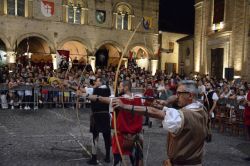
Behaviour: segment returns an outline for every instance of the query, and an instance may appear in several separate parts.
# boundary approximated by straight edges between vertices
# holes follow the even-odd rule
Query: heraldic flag
[[[57,68],[59,68],[59,66],[62,62],[63,61],[67,62],[68,64],[69,60],[70,51],[66,50],[57,50],[56,59]]]
[[[46,17],[50,17],[54,15],[54,2],[50,2],[45,0],[42,0],[41,3],[41,10],[42,14]]]

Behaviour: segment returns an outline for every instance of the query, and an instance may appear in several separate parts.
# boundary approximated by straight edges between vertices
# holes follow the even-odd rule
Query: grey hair
[[[185,87],[185,89],[186,91],[191,93],[194,94],[194,98],[197,99],[198,95],[198,90],[197,83],[195,81],[191,80],[183,80],[179,82],[179,85],[184,85]]]

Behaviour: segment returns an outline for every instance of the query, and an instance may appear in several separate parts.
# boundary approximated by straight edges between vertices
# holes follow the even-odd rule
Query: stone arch
[[[56,52],[56,48],[54,44],[50,39],[45,36],[41,34],[37,33],[26,33],[28,34],[24,34],[18,37],[16,40],[17,45],[18,45],[25,39],[31,37],[35,37],[43,39],[48,45],[50,49],[50,53],[54,53]],[[15,47],[15,43],[13,43],[13,48]]]
[[[129,51],[130,51],[135,47],[142,47],[148,54],[148,58],[151,59],[154,55],[153,50],[145,46],[145,44],[141,43],[136,43],[134,44],[133,44],[129,46],[126,54],[124,55],[128,56],[129,55]]]
[[[128,51],[126,55],[127,58],[128,56],[128,59],[131,55],[132,56],[134,61],[136,62],[137,66],[142,67],[140,68],[145,68],[146,70],[150,69],[150,59],[153,58],[153,51],[149,49],[149,48],[144,45],[146,44],[138,43],[135,44],[134,44],[130,46],[129,45]]]
[[[86,63],[88,61],[87,58],[92,55],[92,51],[89,43],[88,43],[84,40],[78,37],[69,37],[67,38],[62,40],[59,44],[57,48],[60,49],[66,50],[70,51],[70,56],[71,60],[76,60],[80,63]]]
[[[7,50],[5,42],[0,38],[0,65],[5,64],[6,64],[7,60]]]
[[[58,43],[57,48],[59,49],[66,43],[70,41],[76,41],[81,43],[86,46],[89,52],[90,53],[94,52],[93,51],[90,43],[83,39],[79,37],[72,36],[70,37],[65,38],[59,42]]]
[[[114,46],[118,49],[119,52],[122,52],[124,47],[122,45],[115,41],[110,40],[106,40],[101,42],[97,45],[96,46],[94,50],[93,55],[95,55],[96,51],[102,46],[106,44],[110,44]]]
[[[10,42],[4,34],[0,33],[0,40],[5,44],[6,50],[7,51],[12,49]]]
[[[42,35],[34,33],[28,33],[30,34],[25,34],[20,36],[16,41],[14,44],[16,49],[15,48],[16,54],[16,59],[18,63],[23,63],[21,64],[26,65],[30,62],[34,65],[39,65],[39,63],[48,63],[51,67],[52,65],[52,58],[51,54],[52,54],[56,52],[56,50],[53,43],[46,37]]]
[[[75,6],[80,5],[78,6],[83,7],[87,8],[88,7],[87,0],[63,0],[62,3],[64,5],[71,5]]]
[[[94,54],[96,58],[96,65],[102,67],[104,66],[117,65],[117,64],[119,61],[121,55],[122,49],[122,47],[117,42],[111,41],[103,41],[97,46],[95,51]]]
[[[134,15],[134,11],[132,5],[128,4],[130,3],[122,2],[118,2],[118,3],[114,5],[113,11],[116,13],[120,11],[124,11],[124,14],[126,12],[130,15]]]

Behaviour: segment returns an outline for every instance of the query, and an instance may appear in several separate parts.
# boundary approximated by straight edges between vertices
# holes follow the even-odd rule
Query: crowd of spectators
[[[62,89],[61,84],[63,80],[69,80],[70,83],[79,86],[85,86],[89,87],[94,85],[94,81],[97,77],[101,77],[105,78],[110,88],[113,89],[113,85],[115,77],[116,68],[111,66],[104,69],[96,69],[96,72],[93,72],[90,66],[79,68],[74,66],[69,70],[60,70],[55,71],[49,66],[43,65],[45,66],[28,65],[25,67],[19,64],[16,68],[11,70],[6,66],[0,67],[0,83],[7,85],[8,91],[7,95],[10,104],[14,103],[13,98],[18,98],[19,104],[24,100],[27,102],[31,102],[32,98],[28,96],[34,96],[31,90],[19,89],[21,90],[11,90],[18,86],[25,88],[32,85],[37,87],[42,86],[50,86],[58,89]],[[192,73],[187,76],[180,76],[177,74],[167,74],[161,71],[157,71],[153,77],[151,72],[140,68],[134,63],[129,63],[128,69],[123,66],[121,67],[118,82],[122,80],[131,80],[133,88],[141,88],[146,92],[147,89],[154,89],[154,97],[164,100],[175,93],[175,90],[179,81],[183,79],[195,79],[199,85],[200,94],[205,94],[206,90],[205,87],[205,83],[209,81],[211,83],[212,87],[220,97],[231,98],[236,97],[239,95],[245,95],[247,90],[248,90],[247,83],[239,79],[230,82],[224,79],[216,80],[207,76],[193,75]],[[36,90],[40,103],[48,101],[48,96],[57,96],[57,101],[60,102],[60,96],[64,96],[64,100],[68,101],[69,94],[65,92],[54,92],[51,94],[44,89],[38,91]],[[2,87],[1,93],[6,95],[6,91]]]
[[[7,66],[0,67],[0,78],[2,99],[2,101],[5,95],[8,105],[2,104],[2,108],[9,108],[13,109],[18,106],[21,109],[30,109],[31,107],[35,107],[33,102],[35,97],[38,104],[53,102],[53,107],[61,107],[63,102],[66,105],[75,94],[74,92],[70,92],[61,86],[63,80],[67,80],[72,84],[76,86],[85,86],[89,87],[94,85],[95,78],[104,77],[106,81],[112,91],[115,78],[116,67],[111,66],[104,69],[96,69],[96,72],[93,72],[89,64],[85,67],[74,66],[70,69],[54,71],[51,66],[45,65],[44,66],[38,65],[31,65],[24,66],[20,63],[10,70]],[[131,80],[133,88],[143,89],[146,91],[147,87],[153,89],[158,88],[160,94],[159,98],[165,99],[174,93],[169,89],[175,90],[179,76],[171,76],[159,71],[153,76],[150,72],[140,68],[131,62],[128,68],[123,65],[120,70],[118,81],[125,80]],[[32,87],[34,88],[27,88]]]

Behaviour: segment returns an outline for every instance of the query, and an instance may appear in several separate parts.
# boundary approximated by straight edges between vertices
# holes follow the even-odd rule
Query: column
[[[74,13],[74,23],[76,23],[76,13],[77,7],[75,6],[73,7]]]
[[[158,60],[151,60],[151,66],[150,64],[151,68],[152,75],[156,75],[155,74],[158,68]]]
[[[68,5],[63,5],[63,20],[64,22],[68,22]]]
[[[87,10],[89,9],[85,8],[81,8],[81,24],[87,24],[87,19],[88,21],[87,17],[87,13],[88,11]]]
[[[16,63],[16,55],[14,51],[7,51],[7,63],[10,64]]]
[[[29,0],[25,0],[25,12],[24,17],[28,17],[29,15]]]
[[[17,4],[17,0],[15,0],[15,16],[17,16],[17,11],[18,7]]]
[[[124,27],[124,18],[125,14],[121,14],[122,16],[122,28],[121,28],[123,31]]]
[[[26,12],[25,14],[25,17],[33,18],[31,17],[33,17],[33,0],[28,0],[28,9],[27,10],[28,14],[26,17]],[[25,11],[26,11],[26,10],[25,9]]]
[[[129,15],[128,18],[128,30],[131,30],[132,24],[132,15]]]
[[[117,19],[117,13],[114,13],[115,17],[114,15],[115,19],[115,28],[117,29],[118,28],[117,25],[117,21],[118,17]]]
[[[225,41],[224,53],[224,57],[223,62],[224,60],[223,67],[223,78],[225,78],[225,68],[228,68],[229,66],[229,41],[227,41],[226,43]]]
[[[94,56],[89,56],[88,59],[88,61],[92,68],[95,73],[95,67],[96,57]]]
[[[195,24],[194,41],[194,71],[196,72],[200,72],[200,67],[201,53],[202,47],[201,49],[202,41],[202,22],[203,6],[203,2],[199,2],[195,4]]]
[[[7,0],[4,0],[3,3],[3,14],[6,15],[7,15]]]
[[[128,66],[128,58],[123,58],[124,64],[126,69]]]
[[[58,67],[57,62],[57,54],[51,54],[52,58],[53,68],[55,71]]]
[[[84,24],[85,22],[85,16],[84,18],[85,15],[84,8],[81,8],[81,24]]]

